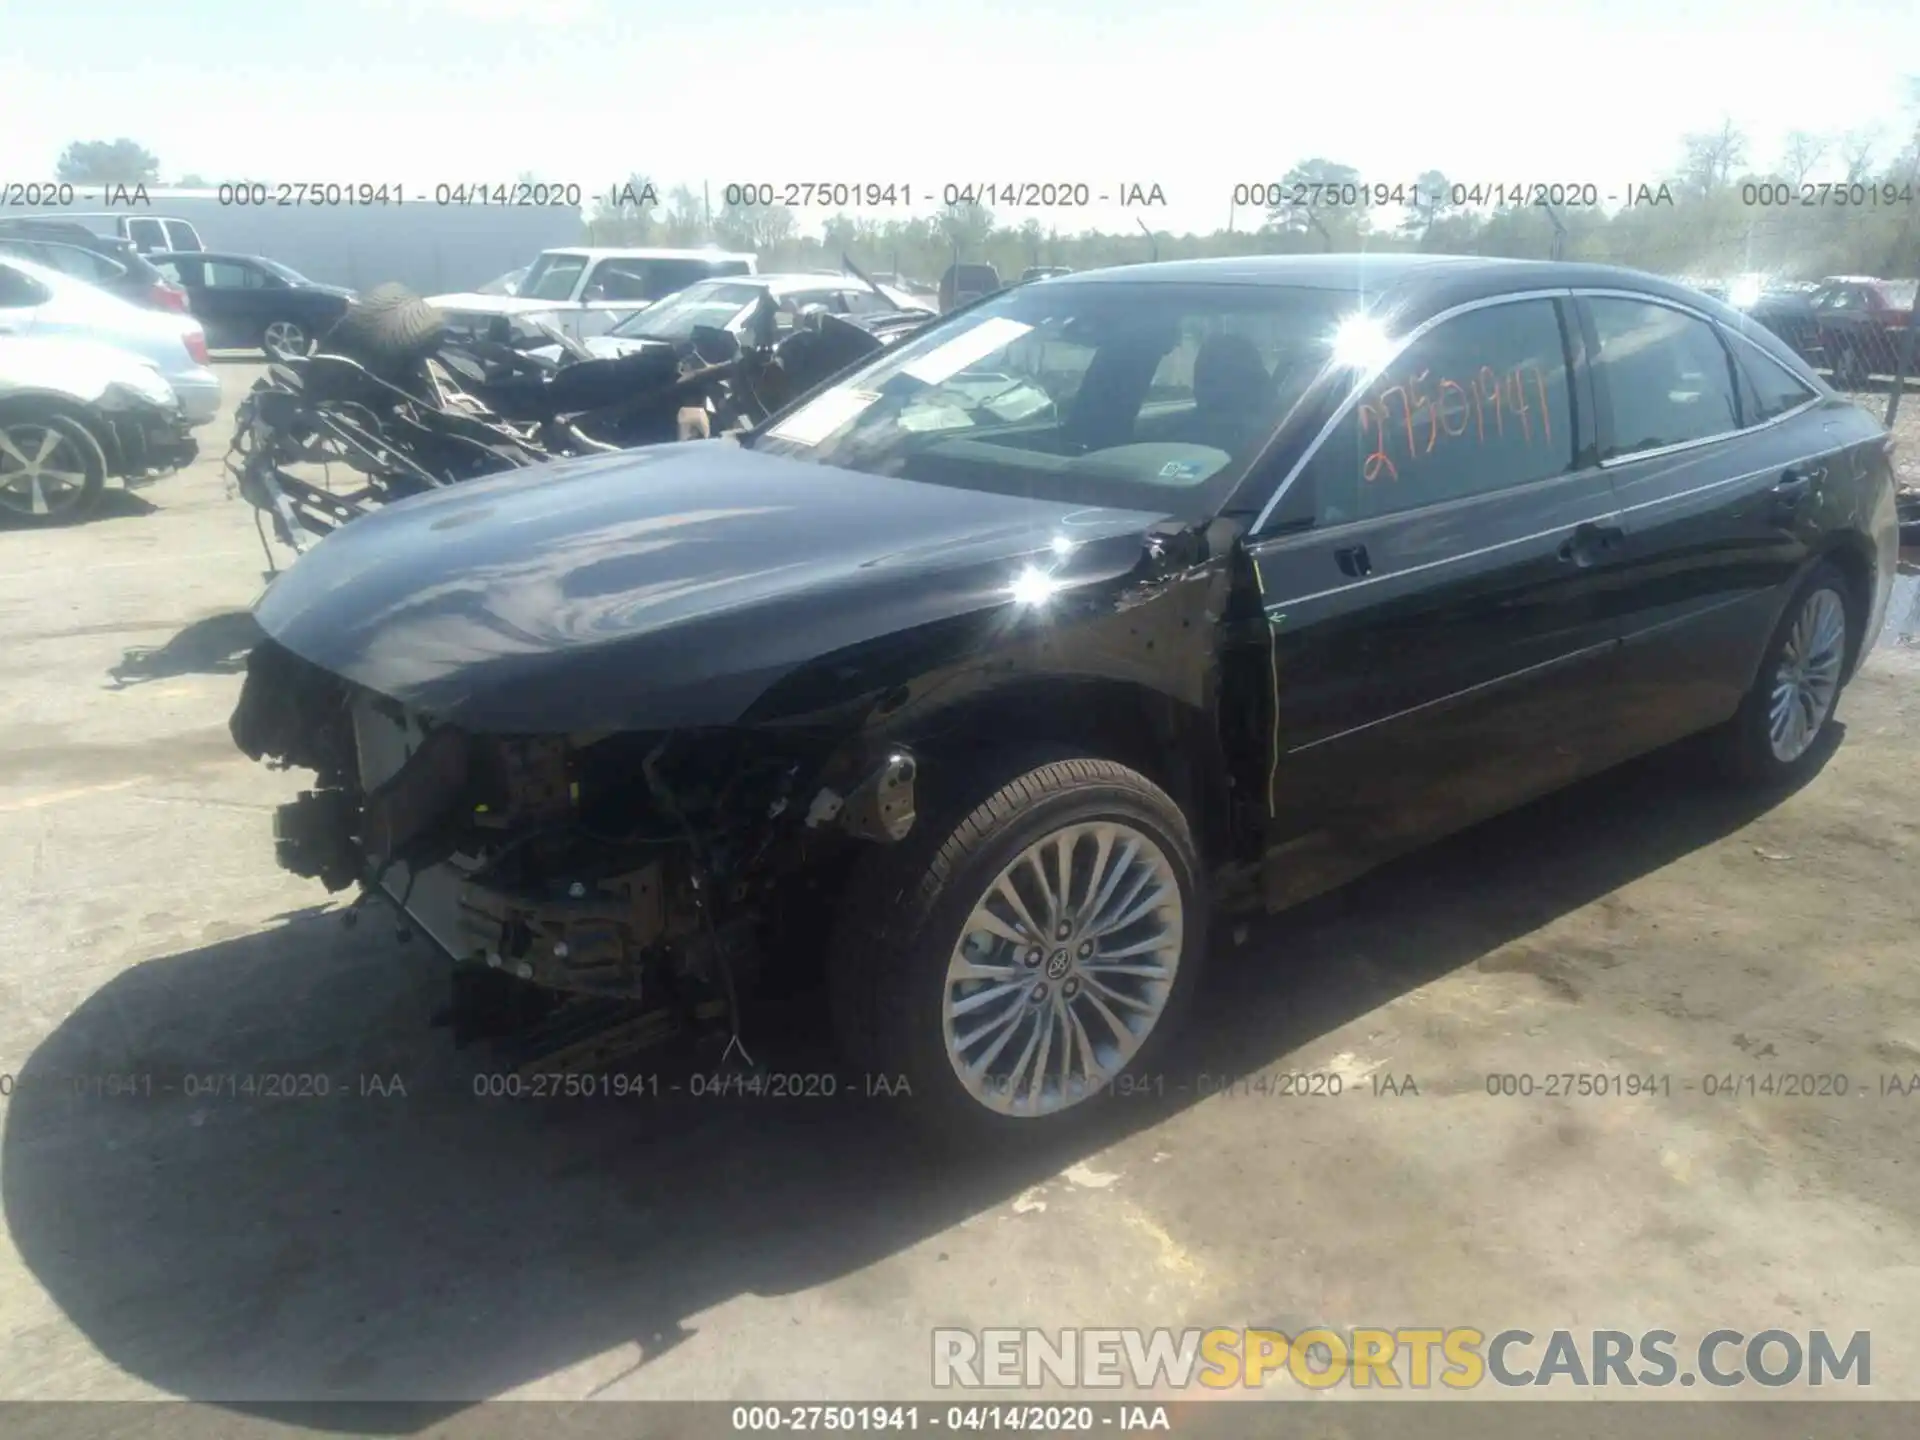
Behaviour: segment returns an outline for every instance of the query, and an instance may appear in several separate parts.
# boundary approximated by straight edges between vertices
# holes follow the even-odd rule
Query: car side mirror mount
[[[779,308],[770,291],[763,289],[747,325],[748,333],[756,348],[767,348],[775,343],[779,335]]]
[[[692,330],[690,341],[695,356],[708,365],[723,364],[739,355],[740,346],[738,337],[730,331],[707,325],[695,325]]]

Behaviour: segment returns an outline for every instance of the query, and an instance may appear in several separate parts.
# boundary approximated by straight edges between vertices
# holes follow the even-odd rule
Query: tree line
[[[1012,224],[979,205],[950,206],[935,215],[900,220],[833,214],[815,235],[803,234],[799,215],[779,205],[710,204],[688,185],[661,192],[639,173],[619,192],[640,202],[602,205],[588,218],[593,244],[717,245],[758,252],[766,268],[831,269],[845,254],[862,267],[928,280],[956,261],[990,263],[1006,279],[1031,266],[1064,266],[1079,270],[1146,261],[1258,254],[1400,251],[1594,261],[1704,278],[1758,272],[1792,280],[1842,272],[1912,277],[1920,266],[1920,106],[1914,118],[1897,150],[1873,132],[1828,136],[1795,131],[1771,165],[1749,166],[1747,137],[1729,123],[1712,132],[1685,136],[1672,169],[1643,186],[1634,203],[1611,209],[1566,195],[1551,203],[1455,203],[1456,188],[1439,169],[1421,174],[1406,204],[1369,208],[1339,203],[1365,184],[1360,170],[1327,157],[1309,158],[1289,169],[1278,186],[1283,203],[1247,211],[1235,223],[1207,234],[1063,232],[1033,217]],[[1832,182],[1812,182],[1814,173],[1832,173]]]
[[[1910,103],[1899,125],[1832,135],[1796,130],[1766,163],[1752,163],[1748,137],[1732,124],[1682,137],[1667,173],[1649,181],[1635,203],[1611,209],[1566,195],[1557,203],[1472,203],[1439,169],[1422,173],[1407,204],[1368,208],[1340,202],[1366,179],[1357,168],[1327,157],[1304,159],[1281,177],[1279,204],[1247,210],[1210,234],[1069,232],[1030,216],[1015,223],[981,205],[951,205],[936,214],[895,220],[840,212],[827,217],[816,235],[803,232],[801,215],[782,205],[728,203],[685,184],[662,189],[640,172],[586,214],[584,239],[600,245],[716,246],[757,252],[765,269],[836,269],[844,255],[871,272],[931,281],[953,262],[989,263],[1006,279],[1033,265],[1087,269],[1159,259],[1368,250],[1590,260],[1700,278],[1758,272],[1792,280],[1842,272],[1908,277],[1920,274],[1920,77],[1908,81]],[[125,138],[72,144],[60,155],[58,178],[79,183],[159,183],[158,157]],[[1830,187],[1801,194],[1814,175],[1833,177]],[[198,176],[184,176],[176,184],[207,183]]]

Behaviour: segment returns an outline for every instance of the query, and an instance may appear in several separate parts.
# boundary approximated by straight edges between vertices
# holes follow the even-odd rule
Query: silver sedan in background
[[[220,407],[220,379],[211,368],[203,326],[189,316],[140,308],[77,278],[13,256],[0,256],[0,335],[79,338],[101,342],[135,355],[155,368],[177,395],[190,425],[211,422]]]

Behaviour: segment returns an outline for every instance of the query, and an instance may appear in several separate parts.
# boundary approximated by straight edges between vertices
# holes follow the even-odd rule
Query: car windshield
[[[916,337],[786,415],[750,443],[773,454],[905,479],[1089,504],[1184,512],[1218,502],[1332,358],[1335,330],[1356,304],[1350,292],[1299,287],[1062,281],[1016,290]]]
[[[690,339],[696,326],[703,325],[724,328],[746,308],[758,300],[765,287],[741,282],[723,281],[704,281],[690,286],[615,325],[609,333],[616,336],[681,341]]]
[[[1889,305],[1898,309],[1912,309],[1916,300],[1916,292],[1920,290],[1920,281],[1905,280],[1883,282],[1882,292]]]
[[[544,253],[531,266],[517,293],[519,298],[560,301],[570,299],[587,262],[586,257],[576,254]]]
[[[292,284],[305,285],[312,283],[307,278],[291,268],[274,260],[262,258],[257,262],[262,269]]]

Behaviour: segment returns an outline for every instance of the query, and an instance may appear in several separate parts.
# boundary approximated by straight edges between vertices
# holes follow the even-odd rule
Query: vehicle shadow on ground
[[[110,671],[110,689],[118,690],[149,681],[189,674],[236,674],[244,671],[247,655],[264,635],[249,609],[207,615],[187,625],[160,647],[131,647]]]
[[[107,520],[148,516],[157,513],[159,507],[135,492],[124,488],[110,487],[101,492],[96,502],[86,513],[61,520],[54,528],[77,528]],[[45,528],[28,517],[0,510],[0,531],[30,531]]]
[[[415,1430],[452,1411],[635,1342],[644,1363],[690,1338],[691,1318],[738,1295],[781,1295],[836,1280],[1009,1199],[1077,1159],[1186,1107],[1192,1096],[1114,1105],[1072,1143],[955,1159],[911,1130],[902,1101],[863,1097],[858,1077],[843,1077],[835,1099],[476,1099],[473,1078],[486,1064],[455,1053],[426,1019],[444,997],[444,973],[421,943],[401,948],[371,914],[351,931],[316,910],[282,917],[268,930],[149,962],[110,981],[42,1042],[17,1078],[0,1147],[0,1197],[13,1242],[38,1283],[106,1360],[162,1390],[288,1421],[278,1402],[385,1399],[442,1402],[387,1425]],[[1661,754],[1471,831],[1290,914],[1223,935],[1190,1032],[1166,1073],[1242,1074],[1744,825],[1771,801],[1699,784],[1692,755]],[[779,1071],[825,1065],[817,1004],[795,1000],[782,1027],[754,1030],[755,1059]],[[245,1093],[259,1076],[281,1076],[280,1088],[329,1090],[276,1100]]]
[[[158,513],[160,507],[136,490],[122,487],[104,489],[91,518],[100,519],[143,517]]]

